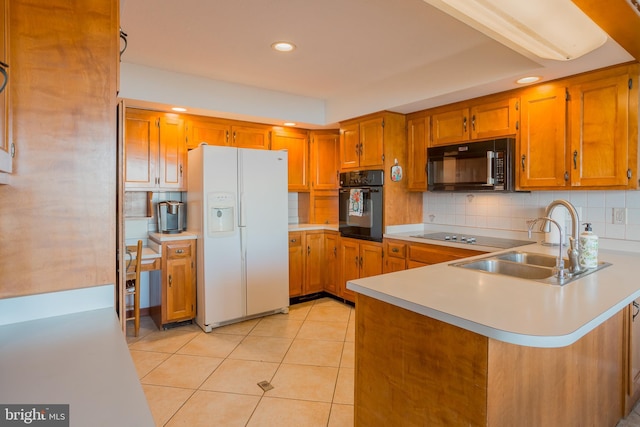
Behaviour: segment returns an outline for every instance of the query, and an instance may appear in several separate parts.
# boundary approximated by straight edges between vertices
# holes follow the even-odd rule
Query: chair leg
[[[136,291],[134,295],[134,329],[135,337],[138,337],[140,324],[140,292],[139,285],[140,284],[136,283]]]

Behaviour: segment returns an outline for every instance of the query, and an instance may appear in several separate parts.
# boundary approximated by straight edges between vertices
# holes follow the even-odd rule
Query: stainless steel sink
[[[534,265],[548,267],[555,267],[557,258],[554,256],[542,254],[516,251],[513,251],[498,255],[494,256],[497,259],[515,262],[517,263]],[[565,265],[568,265],[568,261],[569,260],[565,259]]]
[[[513,262],[505,261],[498,259],[483,259],[472,262],[464,263],[459,263],[457,266],[469,269],[486,271],[487,272],[511,276],[526,279],[534,280],[545,279],[551,277],[553,273],[551,268]]]
[[[600,262],[597,268],[587,270],[577,274],[566,277],[561,280],[555,276],[553,267],[556,265],[556,257],[549,255],[535,253],[514,251],[493,255],[478,259],[466,261],[462,261],[450,264],[452,266],[524,279],[532,280],[555,285],[563,285],[611,265],[610,263]],[[566,266],[567,261],[566,258],[564,261]]]

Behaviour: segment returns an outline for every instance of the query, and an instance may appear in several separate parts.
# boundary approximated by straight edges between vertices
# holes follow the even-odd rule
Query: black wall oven
[[[339,203],[339,229],[341,236],[381,242],[383,234],[383,170],[370,170],[341,173],[340,178]]]

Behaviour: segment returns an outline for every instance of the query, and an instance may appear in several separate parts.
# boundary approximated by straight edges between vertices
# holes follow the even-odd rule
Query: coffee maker
[[[163,233],[181,233],[186,227],[186,222],[185,207],[184,203],[177,201],[165,201],[157,203],[157,210],[158,232]]]

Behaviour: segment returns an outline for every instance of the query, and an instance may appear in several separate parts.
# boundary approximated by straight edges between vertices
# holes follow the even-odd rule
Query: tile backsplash
[[[423,223],[428,224],[466,226],[515,231],[527,231],[526,220],[543,216],[545,207],[553,200],[564,199],[572,203],[578,211],[581,223],[588,222],[592,223],[594,233],[601,237],[613,239],[640,241],[640,191],[551,191],[547,192],[515,193],[423,193]],[[624,224],[614,223],[614,208],[624,214]]]

